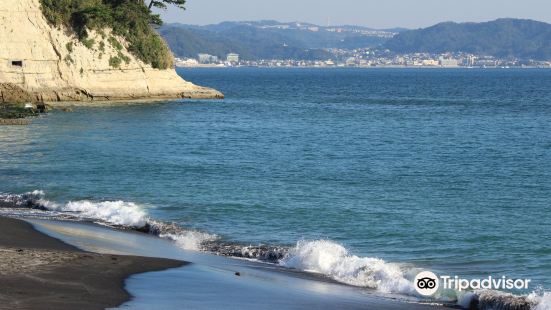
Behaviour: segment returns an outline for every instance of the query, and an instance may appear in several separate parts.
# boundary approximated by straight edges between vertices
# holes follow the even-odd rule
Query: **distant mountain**
[[[551,24],[531,20],[509,19],[499,19],[494,21],[481,23],[455,23],[451,22],[441,23],[428,28],[402,32],[384,44],[384,47],[398,53],[428,52],[433,53],[458,52],[464,52],[482,55],[489,55],[503,58],[512,57],[524,59],[545,60],[551,59]]]
[[[159,29],[160,34],[165,38],[176,56],[183,57],[197,57],[197,53],[206,53],[222,57],[231,52],[240,54],[242,59],[250,60],[267,59],[294,59],[315,60],[332,58],[334,56],[324,49],[337,48],[352,49],[379,46],[395,35],[397,31],[383,30],[378,30],[357,26],[342,26],[326,27],[305,23],[283,23],[276,21],[256,21],[254,22],[225,22],[215,25],[201,26],[178,24],[167,24]]]

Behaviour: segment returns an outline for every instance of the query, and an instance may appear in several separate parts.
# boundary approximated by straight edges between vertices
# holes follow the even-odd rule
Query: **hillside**
[[[0,102],[25,102],[92,101],[176,98],[208,98],[223,97],[220,93],[214,90],[197,86],[180,78],[172,67],[172,56],[161,38],[153,31],[149,30],[149,14],[146,7],[122,7],[131,3],[109,0],[91,2],[70,0],[63,1],[53,0],[4,0],[4,10],[0,11],[0,38],[2,45],[0,57],[6,61],[0,62]],[[110,26],[127,24],[125,32],[114,30]],[[129,12],[128,16],[119,15],[123,12]]]
[[[457,52],[464,52],[482,55],[489,55],[504,58],[509,57],[525,59],[544,60],[551,60],[551,24],[530,20],[508,19],[499,19],[494,21],[481,23],[455,23],[451,22],[441,23],[428,28],[403,32],[399,34],[384,44],[384,47],[398,53],[427,52],[434,53]]]
[[[231,52],[239,53],[242,59],[248,60],[267,59],[295,59],[314,60],[331,58],[332,54],[324,50],[330,48],[344,48],[349,49],[371,47],[377,46],[385,42],[396,33],[389,30],[375,30],[363,27],[355,26],[325,27],[304,23],[282,23],[275,21],[261,21],[257,22],[226,22],[214,25],[202,26],[175,24],[168,24],[159,29],[160,34],[164,37],[175,54],[180,57],[196,57],[198,53],[206,53],[222,57]]]

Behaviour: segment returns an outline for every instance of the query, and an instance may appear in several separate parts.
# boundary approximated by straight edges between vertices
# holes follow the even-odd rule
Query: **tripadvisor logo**
[[[414,282],[415,288],[418,293],[423,296],[431,296],[435,294],[438,290],[439,286],[439,280],[437,276],[433,273],[428,271],[423,271],[416,275]]]
[[[463,279],[457,276],[453,277],[449,276],[440,276],[428,271],[422,271],[415,277],[414,284],[415,288],[418,293],[423,296],[431,296],[435,294],[442,285],[442,289],[450,289],[459,291],[484,289],[495,290],[509,290],[514,289],[521,290],[525,290],[529,288],[530,279],[511,279],[505,276],[498,278],[489,277],[484,279]]]

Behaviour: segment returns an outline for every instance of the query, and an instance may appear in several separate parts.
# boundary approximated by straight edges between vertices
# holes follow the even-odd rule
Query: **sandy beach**
[[[174,268],[159,272],[136,274],[125,280],[126,288],[134,298],[115,309],[149,310],[158,308],[163,310],[198,309],[309,309],[364,309],[391,310],[408,309],[425,310],[446,308],[441,306],[415,303],[389,296],[390,298],[378,295],[375,291],[343,285],[323,276],[286,269],[275,265],[246,260],[234,259],[202,252],[183,250],[170,241],[151,235],[125,230],[119,230],[87,222],[27,219],[37,230],[67,243],[89,251],[108,254],[163,257],[192,263],[182,268]]]
[[[132,274],[156,271],[183,266],[185,262],[175,260],[115,255],[105,255],[85,252],[51,237],[38,232],[32,226],[24,221],[1,217],[0,222],[0,258],[2,262],[0,266],[0,308],[5,309],[103,309],[116,306],[130,300],[131,296],[124,288],[124,280]]]

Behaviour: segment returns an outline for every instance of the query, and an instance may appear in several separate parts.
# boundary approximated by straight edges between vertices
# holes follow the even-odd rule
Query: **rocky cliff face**
[[[173,69],[159,70],[145,64],[126,51],[124,39],[116,38],[123,47],[121,51],[108,40],[110,31],[106,28],[101,35],[93,32],[89,36],[95,41],[91,48],[84,45],[68,29],[58,29],[50,25],[44,17],[41,10],[39,0],[2,0],[0,11],[0,102],[16,102],[39,101],[51,102],[62,101],[94,101],[117,100],[179,98],[223,98],[222,94],[215,90],[195,85],[180,78]],[[109,62],[110,58],[122,55],[124,59],[118,68],[114,68]]]

